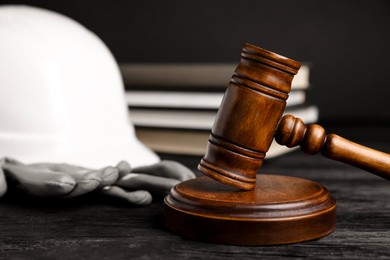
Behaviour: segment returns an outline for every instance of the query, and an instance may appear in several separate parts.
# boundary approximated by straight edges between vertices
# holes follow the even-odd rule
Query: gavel
[[[205,155],[197,168],[206,175],[180,183],[174,187],[164,201],[164,223],[173,232],[190,238],[215,243],[243,245],[272,245],[296,243],[320,238],[329,234],[336,228],[336,201],[325,187],[318,183],[309,180],[281,175],[257,173],[274,138],[279,144],[291,147],[300,145],[302,150],[309,154],[321,153],[326,157],[348,163],[369,171],[386,179],[390,179],[390,155],[360,145],[333,134],[326,134],[324,128],[318,125],[305,126],[302,120],[291,115],[283,115],[292,81],[301,66],[299,62],[246,43],[241,51],[241,59],[229,83],[212,128]]]
[[[390,179],[390,155],[352,142],[334,134],[326,134],[324,128],[316,124],[306,127],[302,120],[291,115],[282,116],[284,111],[293,78],[297,73],[301,65],[299,62],[293,60],[249,44],[245,44],[241,53],[241,60],[230,81],[215,120],[208,143],[206,153],[197,168],[206,175],[224,184],[243,190],[253,190],[256,183],[256,175],[264,159],[274,137],[278,144],[293,147],[299,145],[303,151],[309,154],[314,154],[321,152],[325,157],[347,163],[361,168],[386,179]]]

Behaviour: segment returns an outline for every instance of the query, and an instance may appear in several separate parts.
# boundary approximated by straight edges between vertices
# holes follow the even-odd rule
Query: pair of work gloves
[[[25,164],[10,158],[2,158],[0,161],[0,197],[6,193],[7,189],[7,185],[15,185],[29,194],[41,197],[47,197],[70,198],[93,192],[97,192],[109,196],[123,199],[135,205],[149,205],[152,201],[152,196],[162,196],[168,193],[171,188],[180,182],[191,179],[195,177],[194,173],[189,169],[180,163],[174,161],[164,160],[154,165],[139,167],[132,169],[126,161],[119,162],[115,167],[109,166],[96,170],[67,164],[45,163]]]

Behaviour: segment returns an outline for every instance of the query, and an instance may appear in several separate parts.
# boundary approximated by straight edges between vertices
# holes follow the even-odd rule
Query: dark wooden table
[[[7,259],[147,259],[223,259],[228,258],[243,259],[301,258],[344,259],[390,259],[390,182],[358,169],[317,156],[307,156],[298,151],[294,152],[266,162],[262,168],[262,172],[300,177],[316,181],[327,187],[337,201],[337,230],[320,240],[291,245],[262,247],[258,246],[247,247],[209,244],[182,238],[165,229],[162,222],[162,198],[147,207],[132,207],[126,204],[96,196],[89,196],[67,200],[38,200],[12,192],[0,200],[0,259]],[[361,143],[386,152],[390,153],[390,127],[358,127],[334,127],[334,132]],[[200,157],[173,156],[163,155],[164,158],[175,159],[195,169]]]

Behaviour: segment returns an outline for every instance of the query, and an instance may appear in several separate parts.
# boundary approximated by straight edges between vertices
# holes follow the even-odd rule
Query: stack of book
[[[134,126],[139,139],[156,152],[195,155],[203,155],[205,150],[213,123],[229,81],[236,67],[236,64],[121,64],[121,69],[126,89],[126,99],[129,109],[129,117]],[[318,108],[307,103],[306,95],[309,88],[309,65],[304,64],[293,80],[292,87],[287,103],[285,114],[291,114],[302,119],[306,123],[316,122],[318,118]],[[267,154],[268,159],[290,151],[290,149],[278,145],[274,142]]]

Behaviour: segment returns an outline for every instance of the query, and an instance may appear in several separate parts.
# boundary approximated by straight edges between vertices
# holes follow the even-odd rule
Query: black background
[[[390,49],[390,2],[376,0],[358,1],[354,0],[344,1],[333,0],[321,1],[298,0],[294,1],[255,1],[245,0],[229,1],[225,0],[203,1],[199,0],[181,1],[168,0],[162,1],[95,1],[89,0],[67,1],[48,1],[0,1],[3,4],[26,4],[42,7],[62,13],[78,21],[98,35],[109,47],[119,62],[181,62],[185,63],[226,62],[238,63],[240,53],[243,43],[248,42],[297,60],[312,63],[311,78],[312,88],[309,94],[309,101],[319,106],[321,120],[331,122],[390,123],[389,89]]]

